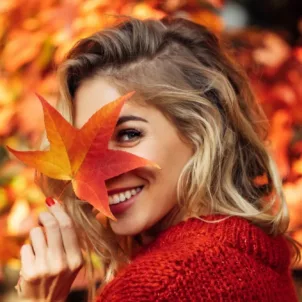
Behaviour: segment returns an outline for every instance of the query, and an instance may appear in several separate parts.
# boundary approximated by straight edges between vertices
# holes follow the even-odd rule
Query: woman
[[[256,102],[245,77],[236,64],[227,57],[217,38],[204,27],[182,19],[165,19],[159,21],[130,19],[113,28],[102,31],[80,41],[70,52],[60,69],[61,96],[60,111],[77,127],[81,127],[96,110],[129,91],[137,91],[123,108],[108,148],[123,150],[156,162],[162,170],[149,167],[140,168],[111,179],[106,182],[112,212],[118,221],[109,220],[106,228],[99,222],[100,214],[86,202],[78,200],[69,192],[61,199],[64,208],[51,198],[47,198],[50,212],[40,214],[40,222],[45,228],[45,235],[40,227],[31,231],[31,243],[21,248],[22,271],[18,288],[21,296],[51,301],[64,301],[75,277],[83,263],[81,251],[93,251],[103,260],[105,278],[98,292],[97,301],[297,301],[289,268],[295,245],[284,236],[288,223],[288,214],[276,168],[265,146],[266,130],[265,117]],[[61,184],[48,179],[45,190],[49,196],[54,196]],[[92,285],[89,301],[93,301],[94,289]],[[87,258],[88,272],[92,273],[91,265]]]

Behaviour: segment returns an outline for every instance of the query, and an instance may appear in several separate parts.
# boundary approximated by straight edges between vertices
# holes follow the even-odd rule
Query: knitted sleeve
[[[109,301],[114,302],[120,301],[127,302],[150,301],[264,301],[297,301],[296,297],[291,294],[293,288],[288,288],[288,291],[279,287],[284,277],[284,286],[287,286],[288,275],[281,274],[263,265],[263,264],[233,248],[219,245],[206,249],[197,249],[190,253],[184,255],[184,251],[176,251],[170,254],[162,255],[155,255],[150,259],[143,258],[133,264],[119,276],[106,286],[104,290],[98,298],[97,302]],[[285,298],[284,293],[288,293]]]

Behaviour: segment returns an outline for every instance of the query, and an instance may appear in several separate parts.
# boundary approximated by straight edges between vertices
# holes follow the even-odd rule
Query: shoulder
[[[183,245],[177,251],[177,245],[174,246],[176,250],[166,251],[154,251],[136,259],[120,274],[110,283],[106,286],[100,296],[98,301],[125,301],[129,302],[144,301],[200,301],[200,298],[207,297],[204,301],[219,299],[230,291],[237,290],[238,283],[234,283],[234,279],[242,277],[241,281],[246,287],[250,279],[246,278],[243,270],[248,268],[249,259],[242,259],[242,255],[234,255],[234,251],[230,248],[222,246],[219,243],[206,249],[195,246],[188,246],[185,250]]]
[[[159,236],[158,240],[148,248],[140,255],[122,272],[110,283],[103,290],[98,301],[188,301],[200,300],[203,296],[207,300],[218,300],[223,298],[228,300],[237,300],[240,294],[245,294],[249,291],[262,294],[259,285],[265,279],[259,280],[259,276],[265,277],[267,282],[276,282],[278,273],[273,274],[270,259],[261,259],[261,254],[257,259],[257,253],[261,252],[257,246],[257,240],[261,246],[265,241],[270,239],[261,230],[254,242],[249,242],[250,232],[254,237],[253,228],[248,222],[234,217],[229,220],[222,221],[215,225],[196,220],[186,222],[176,226]],[[241,233],[242,237],[238,234],[237,228]],[[273,260],[279,259],[273,255]],[[257,233],[259,229],[255,226]],[[266,254],[266,258],[270,257]]]

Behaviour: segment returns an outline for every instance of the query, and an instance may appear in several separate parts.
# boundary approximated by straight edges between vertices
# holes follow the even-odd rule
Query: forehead
[[[86,121],[98,110],[102,107],[120,97],[121,95],[117,88],[108,81],[102,78],[93,78],[83,82],[79,87],[76,92],[74,101],[75,107],[75,126],[79,128],[83,126]],[[122,109],[120,115],[127,114],[131,113],[132,114],[138,113],[144,111],[144,106],[130,100],[125,103]]]

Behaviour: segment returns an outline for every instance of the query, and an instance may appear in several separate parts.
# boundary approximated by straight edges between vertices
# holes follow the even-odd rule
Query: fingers
[[[39,220],[41,224],[45,227],[45,231],[47,239],[47,259],[48,267],[50,275],[56,275],[64,273],[68,268],[68,264],[66,260],[66,255],[64,250],[62,237],[59,224],[56,218],[49,212],[43,212],[39,214]]]
[[[47,247],[44,234],[42,228],[40,227],[34,227],[30,232],[30,237],[34,253],[36,257],[36,259],[40,260],[45,257]],[[27,252],[27,247],[26,250]]]
[[[73,223],[71,219],[58,202],[54,202],[56,203],[52,205],[49,208],[50,211],[56,219],[59,226],[62,238],[63,246],[65,250],[66,257],[70,270],[74,271],[80,268],[83,262],[82,255],[79,244],[75,229]]]
[[[49,197],[47,201],[50,212],[44,212],[39,214],[39,220],[44,229],[40,227],[33,228],[30,233],[31,244],[27,244],[23,245],[20,252],[21,256],[21,267],[20,278],[16,288],[20,297],[45,297],[49,295],[50,291],[54,290],[53,285],[58,287],[58,289],[61,293],[60,285],[65,284],[72,284],[72,283],[83,263],[82,255],[75,229],[71,219],[58,202],[52,202]]]
[[[47,212],[43,212],[39,214],[39,220],[44,227],[45,227],[45,231],[47,239],[47,244],[49,251],[55,255],[59,254],[57,253],[63,254],[64,252],[63,244],[59,224],[57,220],[51,213]]]
[[[32,247],[30,244],[26,244],[24,245],[23,245],[20,252],[21,256],[21,266],[22,268],[21,273],[24,278],[29,281],[31,281],[33,277],[34,273],[35,263],[35,256],[33,252]]]

